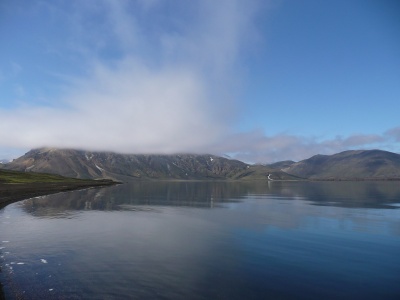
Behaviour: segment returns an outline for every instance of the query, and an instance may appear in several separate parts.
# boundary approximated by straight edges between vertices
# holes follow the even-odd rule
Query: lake
[[[400,299],[400,182],[140,182],[115,186],[62,193],[30,199],[9,205],[0,211],[0,254],[2,293],[6,299]]]

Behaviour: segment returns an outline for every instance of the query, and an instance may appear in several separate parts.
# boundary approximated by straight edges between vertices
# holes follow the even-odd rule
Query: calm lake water
[[[148,182],[127,184],[106,188],[70,192],[30,199],[9,205],[0,211],[0,256],[2,292],[6,299],[400,299],[400,182],[267,182],[245,183],[209,182]]]

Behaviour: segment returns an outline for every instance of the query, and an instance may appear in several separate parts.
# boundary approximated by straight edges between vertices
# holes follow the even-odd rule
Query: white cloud
[[[147,152],[168,153],[180,151],[189,151],[204,150],[205,146],[219,138],[222,133],[220,124],[210,116],[204,106],[206,101],[202,81],[190,70],[165,69],[161,71],[153,71],[137,63],[125,60],[115,71],[99,65],[92,79],[81,82],[81,86],[67,98],[68,109],[62,108],[25,107],[10,114],[5,112],[0,113],[0,138],[2,143],[17,147],[38,147],[46,145],[62,147],[84,148],[125,152]]]
[[[82,64],[91,67],[85,72],[86,77],[73,78],[69,83],[70,87],[63,99],[54,99],[60,103],[57,107],[25,105],[11,111],[0,110],[0,146],[23,148],[50,146],[143,153],[206,152],[226,134],[229,123],[231,95],[225,91],[229,90],[230,67],[234,62],[241,41],[246,31],[246,22],[251,23],[251,13],[247,10],[248,5],[241,1],[200,1],[184,4],[165,21],[165,28],[151,28],[159,12],[155,11],[157,2],[137,12],[129,1],[101,1],[101,6],[92,11],[94,1],[79,8],[72,4],[70,15],[57,8],[45,6],[46,11],[54,13],[53,19],[70,17],[72,19],[59,21],[73,27],[67,31],[74,35],[65,37],[66,50],[56,49],[55,53],[81,55]],[[99,23],[100,33],[94,29],[94,18],[104,21],[107,25]],[[180,9],[187,10],[185,23],[180,18]],[[102,53],[112,50],[117,51],[112,55]],[[73,74],[68,74],[63,78],[72,78]]]
[[[24,149],[45,146],[103,150],[130,153],[164,153],[187,152],[224,154],[229,153],[235,157],[250,162],[271,162],[286,159],[302,160],[318,153],[330,154],[350,148],[363,148],[383,144],[389,139],[400,139],[398,127],[381,135],[356,135],[327,140],[283,134],[269,136],[258,130],[239,134],[233,133],[231,123],[235,110],[234,104],[238,70],[235,60],[246,44],[258,35],[253,26],[254,16],[257,12],[257,1],[226,0],[218,1],[205,0],[176,2],[156,1],[119,1],[103,0],[68,6],[69,11],[57,6],[58,2],[42,4],[38,9],[44,9],[68,28],[62,42],[52,43],[50,38],[48,51],[59,56],[74,57],[80,75],[56,69],[57,77],[63,79],[64,98],[53,99],[58,104],[37,106],[26,104],[15,109],[0,110],[0,147]],[[14,64],[15,74],[26,67]],[[25,98],[30,97],[26,91]]]
[[[345,138],[340,136],[330,139],[323,140],[312,137],[304,137],[285,134],[281,134],[273,136],[266,136],[262,130],[255,131],[232,135],[227,138],[220,143],[217,148],[220,153],[229,152],[231,156],[237,159],[249,162],[267,163],[285,160],[293,160],[297,161],[308,158],[317,154],[332,154],[351,149],[370,149],[375,147],[386,148],[385,144],[388,140],[386,134],[378,135],[367,135],[357,134]],[[389,149],[394,151],[397,149]]]

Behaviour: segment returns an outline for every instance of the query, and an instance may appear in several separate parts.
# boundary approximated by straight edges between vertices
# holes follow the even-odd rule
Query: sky
[[[0,5],[0,158],[13,159],[34,148],[43,147],[73,148],[85,150],[159,154],[190,153],[225,155],[251,163],[269,163],[288,159],[297,161],[319,154],[331,154],[350,149],[379,149],[400,153],[400,2],[396,0],[194,0],[190,1],[178,0],[1,0]]]

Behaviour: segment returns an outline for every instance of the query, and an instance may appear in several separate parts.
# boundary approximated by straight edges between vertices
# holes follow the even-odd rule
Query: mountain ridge
[[[195,154],[156,155],[144,154],[121,154],[110,152],[94,152],[82,150],[47,148],[32,149],[24,155],[3,166],[5,169],[29,172],[40,172],[57,174],[68,177],[93,179],[98,178],[104,178],[118,180],[146,180],[150,179],[161,180],[167,179],[171,180],[224,180],[228,179],[235,180],[295,180],[299,178],[279,170],[263,166],[252,165],[236,160],[208,154],[199,155]]]
[[[375,149],[371,150],[349,150],[331,155],[315,155],[307,159],[300,161],[281,169],[289,174],[310,179],[335,180],[377,180],[400,179],[400,155],[392,152]]]

